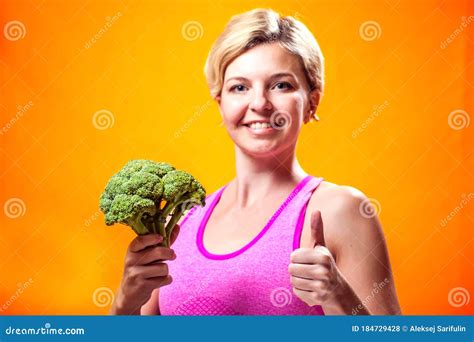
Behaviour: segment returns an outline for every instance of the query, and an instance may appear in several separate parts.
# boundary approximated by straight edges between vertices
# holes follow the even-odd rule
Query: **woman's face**
[[[319,99],[319,93],[315,91],[310,95],[303,67],[298,57],[288,52],[276,43],[259,45],[238,56],[226,69],[221,95],[217,97],[225,127],[235,144],[246,153],[257,156],[275,155],[284,150],[295,147],[298,136],[303,123],[309,121],[311,108],[310,99],[316,106]]]

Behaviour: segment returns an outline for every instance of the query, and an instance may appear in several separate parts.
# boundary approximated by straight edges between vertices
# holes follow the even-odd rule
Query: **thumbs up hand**
[[[334,259],[325,242],[323,224],[320,211],[314,211],[311,217],[311,233],[313,244],[313,248],[299,248],[291,253],[290,262],[288,270],[291,276],[290,280],[293,287],[294,294],[310,306],[326,304],[329,305],[336,301],[338,296],[338,291],[343,283],[344,279],[337,267]]]

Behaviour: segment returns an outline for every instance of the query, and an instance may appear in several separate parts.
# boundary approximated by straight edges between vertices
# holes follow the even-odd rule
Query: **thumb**
[[[314,247],[318,246],[316,245],[326,246],[324,235],[323,223],[322,220],[321,213],[318,209],[312,213],[311,218],[311,227],[312,241],[314,241]]]

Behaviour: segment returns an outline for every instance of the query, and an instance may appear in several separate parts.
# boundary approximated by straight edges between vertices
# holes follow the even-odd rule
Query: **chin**
[[[257,157],[263,158],[277,155],[289,147],[287,143],[286,144],[282,141],[278,140],[279,141],[247,141],[241,144],[237,143],[236,142],[236,146],[241,149],[244,153]]]

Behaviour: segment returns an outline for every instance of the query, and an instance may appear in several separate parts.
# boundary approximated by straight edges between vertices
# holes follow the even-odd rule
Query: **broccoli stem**
[[[165,226],[162,214],[159,211],[157,214],[153,216],[153,233],[161,235],[163,238],[163,242],[159,245],[167,247],[165,245],[166,237],[166,233]]]
[[[164,207],[161,215],[166,219],[170,214],[175,207],[175,202],[173,201],[168,201]]]
[[[148,233],[152,233],[151,234],[155,233],[155,226],[153,218],[154,217],[148,216],[145,222],[145,226],[147,227]]]
[[[181,217],[184,211],[182,206],[177,206],[173,213],[173,214],[166,227],[167,245],[170,246],[171,242],[170,240],[173,229]]]
[[[187,191],[183,191],[180,195],[176,196],[173,200],[169,200],[166,204],[162,210],[162,213],[163,217],[167,218],[173,211],[176,207],[184,202],[189,199],[189,197],[190,193]]]
[[[159,220],[155,222],[158,224],[158,229],[157,233],[159,233],[163,238],[162,246],[167,247],[169,246],[166,243],[166,234],[165,225],[163,221],[161,216],[159,216]]]
[[[165,246],[166,234],[165,225],[164,227],[163,219],[163,215],[161,210],[160,209],[161,198],[157,200],[155,200],[155,205],[157,209],[157,210],[156,214],[152,216],[152,233],[161,235],[163,238],[163,242],[159,245],[161,246]]]
[[[164,238],[163,246],[169,247],[171,242],[171,234],[174,227],[181,217],[186,209],[182,204],[191,198],[191,192],[186,191],[180,194],[182,195],[176,197],[173,201],[167,201],[167,202],[161,211],[161,215],[157,213],[158,218],[159,228],[159,232]],[[166,218],[171,215],[171,217],[165,228]]]
[[[138,235],[146,235],[148,232],[147,226],[143,224],[142,219],[143,214],[139,214],[141,215],[137,215],[133,221],[129,224],[132,228],[137,234]]]
[[[156,230],[157,230],[156,226],[155,221],[153,218],[151,221],[151,225],[149,227],[149,232],[152,234],[156,234]]]

